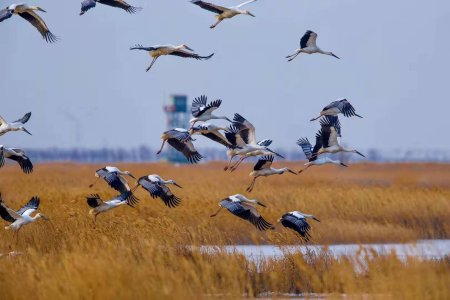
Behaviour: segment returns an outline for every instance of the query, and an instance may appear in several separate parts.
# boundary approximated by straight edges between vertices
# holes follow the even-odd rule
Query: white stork
[[[0,145],[0,168],[3,167],[5,158],[13,160],[17,162],[21,168],[24,173],[28,174],[32,172],[33,172],[33,165],[30,160],[22,149],[18,148],[9,148],[5,147],[2,145]]]
[[[4,9],[0,10],[0,22],[1,22],[15,15],[19,15],[20,16],[29,22],[40,32],[42,36],[47,42],[52,43],[57,41],[59,39],[54,35],[52,34],[45,23],[41,17],[34,12],[34,11],[38,10],[36,11],[47,12],[41,8],[37,6],[29,6],[26,4],[12,4]]]
[[[148,47],[144,47],[140,44],[130,48],[130,50],[139,50],[148,51],[150,56],[152,57],[152,61],[150,65],[146,70],[147,73],[159,57],[165,55],[170,55],[182,57],[187,58],[193,58],[197,60],[208,60],[215,54],[213,53],[208,56],[201,56],[197,54],[189,51],[195,51],[184,44],[178,46],[170,45],[157,45]]]
[[[285,227],[289,228],[297,232],[304,241],[308,242],[311,237],[309,233],[311,226],[308,224],[307,219],[312,219],[318,222],[321,221],[314,216],[302,213],[298,211],[293,211],[283,215],[278,221]]]
[[[189,162],[193,164],[198,162],[204,157],[198,153],[193,144],[188,130],[181,128],[175,128],[165,132],[160,136],[163,141],[161,147],[157,154],[160,154],[164,146],[166,141],[175,149],[183,154]]]
[[[110,187],[122,194],[131,190],[126,180],[122,175],[126,175],[132,177],[130,178],[136,179],[136,177],[132,175],[130,171],[121,171],[119,168],[110,166],[104,166],[106,167],[96,170],[95,175],[97,177],[96,181],[89,186],[91,189],[94,185],[100,178],[106,181]]]
[[[25,122],[26,123],[27,123],[31,116],[31,112],[28,112],[21,118],[17,120],[10,123],[8,123],[5,119],[0,116],[0,136],[1,136],[11,131],[23,131],[30,135],[32,134],[24,127]]]
[[[229,7],[229,8],[202,1],[198,0],[192,0],[191,2],[196,5],[204,9],[218,14],[216,15],[217,22],[209,27],[212,29],[225,19],[229,19],[237,15],[247,15],[255,17],[253,14],[246,10],[241,10],[240,8],[246,5],[256,1],[257,0],[250,0],[233,7]]]
[[[192,103],[191,112],[194,118],[190,120],[191,128],[195,125],[196,122],[203,122],[215,119],[223,119],[232,122],[228,117],[224,116],[217,116],[212,113],[221,106],[222,100],[218,99],[207,104],[207,98],[204,94],[202,96],[195,98]]]
[[[228,197],[222,200],[219,204],[220,207],[218,211],[209,217],[215,217],[220,212],[222,208],[226,208],[228,211],[236,216],[248,221],[255,226],[258,230],[263,231],[270,229],[274,229],[274,226],[268,222],[261,216],[253,205],[256,204],[261,206],[266,207],[264,204],[257,200],[253,199],[249,199],[244,196],[240,194],[236,194]]]
[[[246,159],[251,157],[268,155],[272,155],[274,152],[270,150],[266,150],[260,149],[262,150],[257,150],[241,155],[239,160],[233,165],[229,168],[231,172],[235,171],[242,162]],[[272,140],[265,139],[257,142],[258,145],[268,147],[272,142]],[[281,158],[285,158],[284,157],[280,155]]]
[[[274,156],[272,155],[268,155],[270,156],[265,156],[259,159],[257,163],[255,165],[252,172],[248,175],[254,178],[253,179],[250,185],[247,189],[248,192],[251,192],[253,189],[257,178],[263,176],[265,177],[278,174],[279,175],[286,173],[284,172],[289,172],[295,175],[297,175],[297,173],[290,169],[286,167],[278,169],[276,168],[272,168],[271,166],[273,162]]]
[[[233,123],[225,134],[226,137],[230,143],[236,146],[235,148],[227,151],[227,155],[230,159],[228,165],[223,169],[226,170],[230,167],[232,160],[235,156],[239,156],[242,158],[246,156],[248,157],[249,153],[257,151],[267,151],[279,157],[284,158],[283,156],[275,152],[267,147],[271,144],[270,140],[264,140],[257,143],[256,137],[255,128],[253,124],[239,114],[234,115]],[[270,143],[266,142],[270,141]]]
[[[87,203],[92,209],[88,213],[93,216],[94,226],[96,223],[96,218],[98,214],[106,212],[110,210],[126,204],[133,208],[135,207],[139,200],[133,196],[131,191],[126,191],[128,192],[123,193],[108,201],[103,202],[98,194],[92,194],[86,197]]]
[[[213,124],[208,123],[204,123],[202,124],[197,126],[193,126],[189,131],[190,136],[195,135],[201,135],[206,137],[228,148],[233,148],[234,146],[228,141],[224,135],[220,132],[221,130],[225,131],[228,129],[221,127],[217,126]]]
[[[355,153],[361,156],[366,157],[361,153],[354,149],[346,148],[340,145],[337,138],[339,134],[335,127],[335,123],[333,123],[332,119],[321,119],[321,127],[320,131],[316,135],[316,139],[320,137],[321,148],[317,152],[316,156],[320,155],[324,153],[329,153],[346,152]]]
[[[133,191],[137,189],[140,185],[146,190],[147,190],[152,198],[156,198],[158,197],[163,201],[165,205],[171,208],[178,206],[181,202],[181,199],[175,196],[167,186],[167,184],[172,184],[180,188],[183,188],[173,180],[163,180],[160,176],[155,174],[151,174],[151,175],[140,177],[137,184],[133,189]]]
[[[17,212],[5,205],[2,198],[0,192],[0,217],[11,224],[5,227],[6,230],[15,230],[16,241],[17,243],[20,229],[25,225],[32,223],[36,221],[41,218],[48,221],[50,220],[41,213],[37,213],[34,217],[31,217],[31,214],[37,210],[38,210],[40,202],[40,198],[35,196],[30,199],[28,203],[18,210]]]
[[[135,7],[130,5],[126,2],[122,0],[85,0],[81,2],[81,9],[80,16],[87,12],[89,10],[95,7],[97,2],[101,4],[102,4],[122,9],[131,14],[133,14],[143,9],[140,7]]]
[[[347,167],[347,165],[343,163],[339,160],[334,160],[328,157],[321,157],[319,158],[317,154],[319,150],[322,146],[321,141],[321,136],[316,134],[316,143],[314,149],[307,138],[302,138],[297,141],[297,145],[301,147],[305,155],[308,160],[308,163],[305,163],[306,168],[298,172],[300,173],[304,171],[310,167],[316,165],[333,164],[342,166]]]
[[[342,114],[346,117],[356,116],[360,118],[364,118],[356,113],[354,108],[347,99],[339,99],[341,100],[334,101],[328,105],[324,107],[319,116],[311,119],[310,121],[313,121],[318,119],[323,116],[337,116],[338,114]]]
[[[288,56],[287,55],[288,61],[291,61],[297,57],[300,53],[304,53],[309,54],[318,53],[332,56],[336,58],[341,59],[340,58],[331,52],[324,51],[321,49],[316,45],[317,33],[314,32],[310,30],[308,30],[303,36],[300,41],[300,48],[296,50],[297,51],[293,54]]]

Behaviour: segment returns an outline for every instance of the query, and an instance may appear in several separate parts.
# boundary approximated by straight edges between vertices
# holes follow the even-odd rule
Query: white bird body
[[[36,221],[40,218],[42,218],[42,214],[39,213],[32,217],[28,215],[23,215],[21,216],[16,213],[14,216],[17,217],[16,221],[9,225],[4,227],[7,230],[18,230],[23,226]]]
[[[250,185],[247,189],[248,193],[252,191],[255,184],[257,178],[260,177],[265,177],[278,174],[279,175],[283,174],[287,172],[297,175],[297,173],[290,169],[286,167],[277,169],[278,168],[272,168],[271,166],[273,162],[274,156],[272,155],[261,157],[255,165],[252,172],[248,175],[253,178],[253,179]]]
[[[215,54],[213,53],[208,56],[201,56],[193,52],[194,50],[189,47],[185,44],[180,45],[176,46],[172,45],[157,45],[148,47],[144,47],[138,44],[130,48],[130,50],[142,50],[147,51],[152,58],[152,62],[146,70],[148,72],[152,67],[155,62],[160,56],[171,55],[187,58],[193,58],[199,60],[208,60]]]
[[[11,224],[4,226],[5,230],[11,230],[15,231],[16,241],[18,240],[19,231],[22,227],[26,225],[34,222],[41,218],[49,222],[49,219],[42,214],[38,213],[33,217],[30,215],[34,212],[39,209],[40,200],[37,196],[33,197],[21,208],[17,211],[14,210],[5,205],[2,199],[0,193],[0,217]]]
[[[333,53],[328,51],[325,51],[320,48],[316,45],[317,33],[314,32],[310,30],[308,30],[303,36],[300,41],[300,48],[299,48],[292,54],[287,56],[289,62],[290,61],[291,61],[295,58],[301,53],[312,54],[317,53],[332,56],[339,59],[340,58]]]
[[[222,100],[218,99],[207,103],[207,96],[203,95],[198,97],[193,100],[191,108],[191,112],[194,118],[193,118],[188,122],[192,123],[191,128],[195,125],[196,122],[205,122],[210,120],[219,119],[223,119],[232,122],[229,118],[225,116],[217,116],[212,113],[221,106]]]
[[[339,165],[343,165],[343,163],[339,160],[334,160],[328,157],[320,157],[313,161],[308,162],[304,164],[305,166],[316,165],[332,164]]]
[[[0,136],[1,136],[11,131],[23,131],[31,135],[31,134],[24,126],[24,125],[29,119],[31,115],[31,113],[26,113],[22,118],[10,123],[8,123],[5,119],[0,116]]]
[[[212,29],[215,28],[219,23],[226,19],[232,18],[238,15],[247,15],[255,17],[252,13],[247,10],[239,9],[246,5],[256,1],[257,0],[250,0],[233,7],[225,7],[206,2],[198,0],[192,0],[191,2],[196,5],[206,10],[213,12],[217,14],[216,16],[217,22],[209,27]]]
[[[138,199],[132,196],[132,191],[128,191],[121,194],[108,201],[103,201],[98,194],[94,194],[90,195],[86,198],[88,205],[93,209],[90,209],[89,214],[94,216],[94,225],[96,222],[96,218],[98,214],[103,213],[126,204],[134,208],[134,205],[138,203]]]

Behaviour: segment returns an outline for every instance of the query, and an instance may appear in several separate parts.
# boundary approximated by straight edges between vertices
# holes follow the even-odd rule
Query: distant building
[[[167,130],[175,128],[188,128],[190,115],[188,108],[188,97],[185,95],[171,95],[167,104],[163,108],[166,115],[166,126]],[[169,145],[164,152],[164,158],[171,162],[176,163],[187,163],[186,158],[180,153],[171,147]]]

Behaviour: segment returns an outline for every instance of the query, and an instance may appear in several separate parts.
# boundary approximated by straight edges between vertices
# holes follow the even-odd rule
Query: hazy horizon
[[[52,147],[68,148],[135,147],[141,145],[159,148],[161,134],[166,128],[163,106],[171,94],[187,94],[190,100],[204,93],[211,100],[218,98],[224,100],[217,114],[231,116],[237,111],[256,125],[258,139],[269,138],[274,140],[274,148],[293,148],[298,137],[307,137],[312,140],[320,125],[308,121],[330,102],[343,97],[347,98],[364,118],[341,118],[344,144],[360,149],[450,149],[450,140],[437,137],[438,131],[450,125],[446,113],[450,106],[445,98],[447,71],[450,66],[450,43],[445,34],[450,25],[450,3],[446,1],[379,1],[372,3],[353,0],[331,1],[260,0],[245,7],[257,17],[240,16],[224,21],[214,31],[208,28],[214,21],[214,14],[183,0],[154,1],[128,0],[131,5],[144,7],[142,11],[134,15],[101,4],[79,17],[80,1],[66,3],[43,0],[32,3],[45,9],[47,13],[39,12],[52,32],[62,39],[56,44],[47,44],[29,23],[16,15],[0,24],[2,68],[0,74],[0,86],[3,98],[0,115],[9,121],[17,120],[30,110],[33,114],[27,126],[33,137],[21,132],[2,135],[0,144],[34,149]],[[149,73],[144,72],[152,59],[144,51],[129,51],[129,47],[138,43],[148,46],[158,44],[187,44],[202,55],[215,54],[209,61],[199,61],[174,57],[161,57]],[[300,37],[308,28],[318,33],[317,43],[322,49],[334,52],[341,60],[322,55],[301,55],[288,64],[284,57],[297,49]],[[210,0],[220,5],[231,6],[244,1]],[[198,138],[200,147],[216,145]]]

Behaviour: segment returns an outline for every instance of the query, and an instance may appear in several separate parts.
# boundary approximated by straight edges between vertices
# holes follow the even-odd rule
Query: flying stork
[[[161,153],[166,141],[174,148],[178,151],[182,153],[190,163],[194,164],[199,162],[203,157],[202,155],[198,153],[193,144],[188,130],[181,128],[175,128],[165,132],[160,136],[163,141],[160,149],[157,153],[157,155]]]
[[[228,211],[236,216],[248,221],[255,226],[258,230],[263,231],[270,229],[274,229],[274,226],[265,220],[258,212],[254,205],[256,204],[261,206],[266,207],[264,204],[257,200],[253,199],[249,199],[244,196],[240,194],[236,194],[228,197],[222,200],[219,204],[220,207],[218,211],[209,217],[214,217],[218,215],[222,208],[226,208]]]
[[[196,5],[204,9],[218,14],[216,16],[217,22],[209,27],[212,29],[225,19],[231,18],[237,15],[248,15],[254,17],[256,16],[246,10],[240,10],[241,7],[256,1],[257,0],[250,0],[233,7],[229,7],[229,8],[202,1],[198,0],[192,0],[191,2]]]
[[[184,44],[178,46],[170,45],[157,45],[148,47],[144,47],[140,44],[130,48],[130,50],[139,50],[148,51],[150,56],[152,57],[152,61],[150,65],[146,70],[147,73],[159,57],[165,55],[170,55],[182,57],[187,58],[193,58],[199,60],[208,60],[215,54],[213,53],[208,56],[201,56],[197,54],[189,51],[195,51]]]
[[[269,155],[273,154],[273,151],[266,150],[260,149],[262,150],[257,150],[249,152],[240,156],[240,159],[233,165],[229,168],[231,172],[235,171],[242,162],[246,159],[250,157],[260,156]],[[258,145],[267,147],[271,145],[272,141],[272,140],[265,139],[257,142]],[[280,155],[281,158],[285,158],[284,157]]]
[[[97,177],[96,181],[89,186],[91,189],[100,178],[106,181],[110,187],[119,192],[123,194],[131,190],[126,180],[122,175],[126,175],[132,178],[136,179],[136,177],[132,175],[130,171],[121,171],[118,167],[106,166],[104,168],[98,169],[95,173],[95,177]],[[134,195],[129,195],[134,199]]]
[[[2,198],[0,192],[0,215],[2,219],[12,224],[5,226],[6,230],[15,230],[16,243],[18,240],[19,232],[22,227],[23,226],[36,221],[41,218],[49,222],[49,219],[41,213],[37,213],[34,217],[31,217],[31,214],[37,210],[38,210],[40,202],[40,198],[35,196],[30,199],[28,203],[18,210],[17,212],[5,205]]]
[[[33,172],[33,165],[30,160],[22,149],[18,148],[9,148],[5,147],[2,145],[0,145],[0,168],[3,167],[4,163],[4,159],[7,158],[16,161],[19,165],[24,173],[28,174],[32,172]]]
[[[297,175],[297,173],[290,169],[286,167],[278,169],[274,168],[271,167],[274,157],[273,155],[268,155],[270,156],[265,156],[259,159],[257,163],[255,165],[252,172],[248,175],[254,178],[250,185],[247,189],[248,192],[251,192],[253,189],[257,178],[263,176],[267,177],[273,175],[278,174],[280,175],[286,173],[284,172],[289,172],[295,175]]]
[[[24,127],[25,122],[26,123],[27,123],[31,116],[31,112],[28,112],[21,118],[17,120],[10,123],[9,123],[4,119],[0,116],[0,136],[1,136],[11,131],[23,131],[30,135],[32,134]]]
[[[321,221],[314,216],[302,213],[298,211],[293,211],[284,214],[278,221],[285,227],[296,231],[305,242],[308,242],[311,237],[309,233],[311,226],[308,224],[307,219],[312,219],[318,222]]]
[[[126,204],[133,208],[135,207],[139,200],[133,196],[131,191],[126,192],[121,194],[108,201],[103,202],[98,194],[92,194],[86,197],[87,203],[92,209],[88,213],[93,216],[94,226],[96,222],[97,215]]]
[[[122,9],[131,14],[133,14],[143,9],[140,7],[134,7],[130,5],[126,2],[122,0],[85,0],[81,2],[81,9],[80,16],[87,12],[89,10],[95,7],[97,2],[101,4],[102,4]]]
[[[36,11],[47,12],[41,8],[37,6],[30,6],[23,4],[13,4],[1,10],[0,11],[0,22],[1,22],[15,15],[19,15],[20,16],[32,24],[41,34],[44,39],[49,43],[54,43],[59,39],[54,35],[52,34],[45,23],[41,17],[34,12],[34,11],[38,10]]]
[[[315,165],[334,164],[346,167],[348,166],[339,160],[334,160],[328,157],[321,157],[319,158],[317,154],[319,150],[322,146],[321,141],[321,136],[316,134],[316,143],[314,149],[307,138],[302,138],[297,141],[297,145],[301,147],[305,155],[308,160],[308,163],[305,163],[306,168],[305,168],[297,173],[303,172],[310,167]]]
[[[228,148],[233,148],[236,147],[232,145],[220,131],[221,130],[225,131],[228,129],[221,127],[217,126],[213,124],[207,123],[203,123],[203,124],[195,126],[192,127],[189,131],[190,136],[195,135],[202,135]]]
[[[335,127],[335,123],[332,122],[331,119],[321,119],[321,128],[316,135],[316,139],[320,137],[321,148],[317,152],[316,156],[320,155],[324,153],[329,153],[346,152],[355,153],[361,156],[366,157],[361,153],[354,149],[346,148],[340,145],[338,141],[338,133]]]
[[[283,156],[275,152],[267,147],[272,143],[268,143],[269,140],[263,140],[258,143],[256,139],[255,126],[239,114],[235,114],[233,120],[233,124],[230,126],[225,134],[226,137],[231,144],[236,145],[236,148],[227,151],[227,155],[230,159],[228,164],[223,170],[227,170],[230,166],[234,157],[239,156],[245,159],[245,156],[250,157],[247,155],[251,152],[260,151],[267,151],[279,157],[284,158]]]
[[[324,51],[321,49],[316,45],[317,33],[314,32],[310,30],[308,30],[303,36],[300,41],[300,48],[296,50],[297,51],[293,54],[287,56],[288,61],[291,61],[297,57],[300,53],[304,53],[308,54],[319,53],[332,56],[336,58],[341,59],[333,53],[331,52]]]
[[[319,116],[311,119],[310,121],[313,121],[318,119],[322,117],[323,116],[336,116],[341,113],[342,114],[346,117],[356,116],[360,118],[364,118],[356,113],[354,108],[346,98],[335,101],[324,107]]]
[[[202,96],[195,98],[192,103],[191,112],[194,118],[190,120],[191,128],[195,125],[196,122],[203,122],[215,119],[223,119],[232,122],[228,117],[224,116],[217,116],[213,114],[213,111],[220,107],[222,100],[218,99],[207,104],[207,98],[204,94]]]
[[[151,194],[149,195],[153,198],[159,197],[164,203],[164,204],[170,208],[176,207],[181,203],[181,199],[177,197],[172,193],[167,184],[172,184],[180,188],[183,188],[174,181],[176,180],[166,180],[162,179],[159,175],[154,174],[145,176],[139,178],[137,185],[133,189],[133,191],[137,189],[140,185]]]

